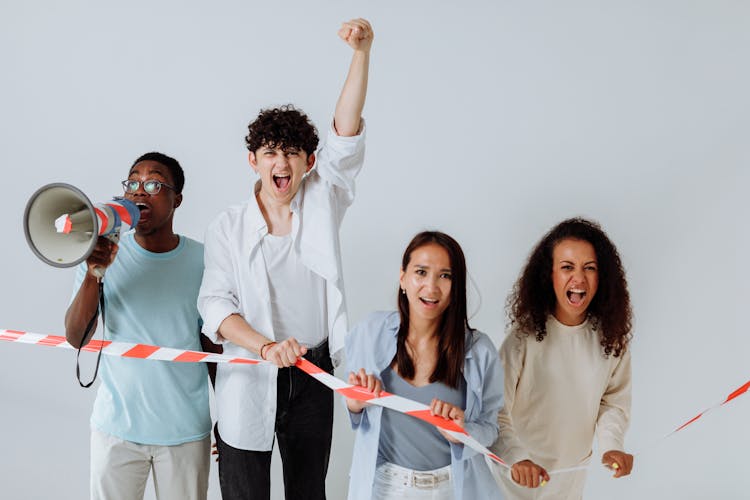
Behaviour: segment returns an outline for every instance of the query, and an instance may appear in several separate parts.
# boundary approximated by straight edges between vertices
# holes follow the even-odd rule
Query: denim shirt
[[[498,435],[497,414],[502,405],[503,373],[497,350],[488,336],[480,332],[467,330],[466,347],[463,375],[467,387],[464,429],[485,447],[491,445]],[[399,312],[374,312],[352,329],[346,340],[345,349],[348,371],[356,371],[361,368],[380,377],[382,372],[389,367],[396,353],[397,334],[400,323]],[[348,499],[356,500],[370,498],[374,482],[379,442],[382,407],[369,405],[359,414],[349,413],[353,428],[356,432],[350,476]],[[499,499],[503,498],[482,455],[462,444],[451,443],[451,473],[456,499]]]

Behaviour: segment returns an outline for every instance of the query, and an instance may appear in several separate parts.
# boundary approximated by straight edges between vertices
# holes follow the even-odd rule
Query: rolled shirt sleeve
[[[205,268],[197,305],[204,322],[202,332],[215,343],[224,343],[224,339],[218,332],[219,326],[230,315],[240,313],[239,302],[236,284],[233,278],[232,259],[227,231],[227,217],[220,217],[209,226],[206,232],[204,247],[204,262]]]
[[[355,180],[363,165],[365,152],[365,122],[362,118],[358,134],[354,136],[338,136],[331,122],[328,132],[325,146],[319,150],[315,169],[322,180],[332,185],[339,203],[344,207],[348,207],[353,202],[355,195]]]

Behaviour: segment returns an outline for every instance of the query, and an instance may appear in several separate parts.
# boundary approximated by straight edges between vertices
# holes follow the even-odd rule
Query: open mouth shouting
[[[571,288],[566,291],[566,295],[569,303],[574,306],[578,306],[582,305],[587,294],[585,290],[578,288]]]
[[[289,187],[291,183],[291,176],[288,174],[278,174],[272,176],[273,181],[278,191],[283,193],[288,191]]]
[[[137,208],[139,209],[140,213],[140,220],[146,219],[150,216],[151,210],[151,209],[150,205],[141,201],[137,202],[135,202]]]

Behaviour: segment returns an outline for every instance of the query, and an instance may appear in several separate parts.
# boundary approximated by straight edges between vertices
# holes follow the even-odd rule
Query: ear
[[[180,194],[176,195],[175,198],[173,206],[173,208],[177,208],[181,205],[183,198],[183,196],[181,192]]]
[[[400,271],[399,280],[399,284],[401,290],[405,289],[404,282],[405,272],[402,268]]]
[[[306,173],[310,171],[315,163],[316,157],[315,158],[315,153],[313,153],[307,156],[307,164]]]
[[[258,171],[257,163],[257,159],[255,154],[256,153],[251,151],[248,155],[249,164],[250,164],[252,169],[257,173]]]

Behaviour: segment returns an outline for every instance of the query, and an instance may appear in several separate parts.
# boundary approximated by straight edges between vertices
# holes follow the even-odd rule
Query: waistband
[[[312,363],[317,365],[324,369],[328,369],[324,366],[320,366],[322,365],[331,363],[328,339],[326,339],[314,347],[308,347],[304,357],[306,359]],[[279,371],[289,370],[291,367],[279,368]]]
[[[377,467],[378,472],[398,481],[406,486],[411,487],[425,489],[433,489],[437,487],[441,484],[451,479],[450,471],[451,467],[450,465],[437,469],[425,471],[418,471],[409,469],[389,462],[385,462]]]
[[[308,348],[304,358],[313,363],[317,365],[319,360],[326,359],[326,358],[330,359],[330,356],[328,339],[327,338],[317,345],[313,347]]]

